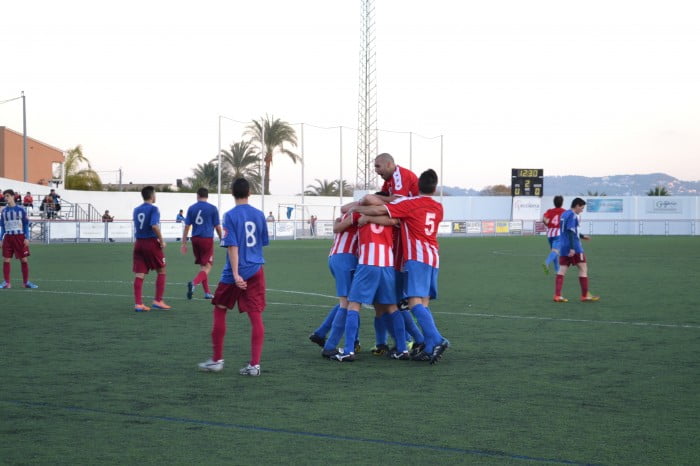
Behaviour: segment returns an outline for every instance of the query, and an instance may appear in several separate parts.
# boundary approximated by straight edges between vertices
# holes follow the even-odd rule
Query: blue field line
[[[550,464],[556,464],[598,466],[598,463],[587,463],[571,460],[551,458],[541,458],[499,451],[474,449],[467,449],[421,444],[346,436],[342,435],[300,431],[236,424],[166,416],[153,416],[124,412],[116,412],[98,409],[73,406],[64,406],[43,402],[33,402],[14,400],[3,400],[4,403],[33,408],[46,408],[84,413],[102,414],[137,418],[145,420],[181,423],[240,430],[284,434],[296,436],[311,437],[340,441],[345,441],[377,444],[381,445],[401,447],[478,456],[527,461]]]

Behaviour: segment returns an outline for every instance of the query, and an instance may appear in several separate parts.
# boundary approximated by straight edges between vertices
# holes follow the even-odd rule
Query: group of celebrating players
[[[362,303],[373,304],[375,311],[374,324],[376,345],[371,352],[376,355],[387,355],[393,359],[438,362],[451,343],[439,333],[430,309],[430,300],[437,298],[439,263],[437,236],[438,226],[443,218],[443,206],[433,198],[439,178],[434,170],[428,169],[418,177],[408,169],[396,165],[391,154],[383,153],[375,158],[375,170],[384,180],[382,190],[342,207],[343,216],[335,221],[334,227],[335,239],[328,258],[329,267],[336,283],[336,293],[340,301],[328,314],[321,325],[308,338],[323,348],[321,356],[341,362],[353,362],[359,349],[358,330]],[[387,343],[387,332],[395,342],[392,349]],[[344,336],[344,346],[338,346]]]

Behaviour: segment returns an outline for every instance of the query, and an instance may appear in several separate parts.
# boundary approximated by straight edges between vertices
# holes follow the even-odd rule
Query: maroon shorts
[[[213,238],[197,237],[191,237],[192,248],[195,258],[195,264],[204,265],[213,264],[214,256],[214,243]]]
[[[2,256],[5,258],[13,258],[13,254],[16,259],[21,259],[29,256],[30,254],[29,247],[25,243],[25,238],[24,234],[13,234],[15,235],[5,234],[2,243]]]
[[[158,238],[147,238],[143,239],[136,239],[133,252],[133,273],[147,273],[151,270],[157,270],[165,267],[165,259],[163,251],[157,239]]]
[[[247,280],[247,289],[241,289],[235,284],[231,284],[219,282],[212,300],[212,304],[225,307],[231,309],[238,303],[239,312],[263,312],[266,306],[265,285],[265,278],[262,266],[259,271]]]
[[[586,263],[586,257],[584,253],[578,253],[571,257],[567,256],[559,256],[559,264],[562,266],[575,266],[581,263]]]

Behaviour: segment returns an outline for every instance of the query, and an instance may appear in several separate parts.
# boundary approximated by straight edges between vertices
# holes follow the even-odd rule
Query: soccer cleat
[[[24,288],[32,289],[36,289],[40,287],[39,286],[29,281],[23,284]]]
[[[402,299],[399,304],[398,306],[399,310],[404,311],[405,311],[409,310],[408,301],[408,299]]]
[[[354,344],[354,349],[355,353],[357,353],[361,352],[361,345],[359,341],[360,340],[356,340]]]
[[[0,289],[10,289],[11,287],[10,283],[3,281],[0,285]]]
[[[410,360],[411,358],[408,351],[403,352],[393,351],[390,356],[391,359],[402,360]]]
[[[210,293],[205,293],[204,295],[204,299],[209,299],[209,300],[214,298],[214,295]]]
[[[442,342],[435,346],[431,355],[430,364],[434,364],[438,362],[441,358],[445,351],[449,348],[450,344],[447,339],[443,339]]]
[[[565,303],[569,300],[561,296],[556,296],[556,294],[553,298],[553,301],[556,302],[560,302]]]
[[[412,356],[411,359],[414,361],[430,361],[431,359],[431,354],[427,353],[425,350],[421,350],[421,351]]]
[[[186,296],[188,300],[191,300],[193,296],[194,289],[194,285],[192,281],[191,281],[187,283],[187,291]]]
[[[545,262],[544,264],[543,262],[542,267],[545,275],[549,275],[550,271],[548,266]]]
[[[389,348],[386,344],[379,344],[372,348],[371,353],[376,356],[383,356],[389,353],[390,349]]]
[[[413,343],[410,354],[412,357],[423,351],[425,348],[425,343]]]
[[[136,304],[134,308],[134,311],[137,312],[147,312],[151,310],[150,308],[142,304]]]
[[[240,375],[253,376],[259,376],[261,372],[260,365],[255,365],[247,364],[247,366],[240,369],[239,372]]]
[[[354,362],[355,360],[355,356],[353,352],[352,352],[348,354],[339,353],[337,354],[332,358],[330,359],[340,362]]]
[[[168,310],[172,309],[170,308],[172,307],[168,305],[163,301],[153,301],[152,304],[153,309]]]
[[[216,361],[210,358],[206,361],[198,364],[199,369],[203,371],[210,372],[220,372],[224,367],[224,361],[223,359]]]
[[[338,354],[342,354],[344,350],[340,349],[333,349],[329,350],[323,349],[321,353],[322,357],[328,359],[332,359]]]
[[[594,295],[589,292],[588,291],[587,295],[581,297],[581,301],[584,302],[595,302],[600,300],[600,296],[598,296]]]
[[[323,348],[325,344],[326,340],[325,338],[321,336],[314,333],[311,333],[308,338],[312,342],[318,345]]]

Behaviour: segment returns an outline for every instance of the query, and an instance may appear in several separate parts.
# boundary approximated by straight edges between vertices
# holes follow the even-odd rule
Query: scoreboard
[[[518,196],[532,196],[543,197],[543,169],[512,169],[512,173],[511,194],[513,197]]]

